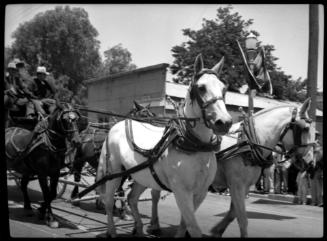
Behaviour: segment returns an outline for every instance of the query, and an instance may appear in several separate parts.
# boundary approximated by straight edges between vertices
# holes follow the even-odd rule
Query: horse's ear
[[[198,54],[195,60],[194,67],[194,73],[195,75],[199,73],[203,68],[203,63],[202,54],[200,54],[202,53]]]
[[[302,105],[299,113],[300,117],[301,118],[305,119],[309,119],[308,112],[309,108],[310,110],[311,101],[311,97],[310,97],[306,99]]]
[[[221,59],[221,60],[211,69],[217,73],[217,75],[219,75],[223,67],[224,63],[224,55]]]
[[[134,100],[133,103],[134,101],[134,105],[137,110],[142,110],[143,109],[143,105],[142,107],[139,103]]]

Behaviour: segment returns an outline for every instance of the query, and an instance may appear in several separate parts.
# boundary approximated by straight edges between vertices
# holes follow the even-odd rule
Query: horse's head
[[[130,111],[128,115],[130,115],[134,117],[155,117],[156,115],[155,113],[151,112],[149,108],[150,108],[150,104],[145,107],[144,107],[134,100],[134,108]]]
[[[314,158],[314,148],[316,144],[315,137],[316,132],[311,120],[308,115],[308,111],[310,107],[311,101],[309,97],[303,104],[299,112],[294,108],[291,121],[286,127],[283,132],[281,136],[281,140],[286,150],[289,150],[291,154],[295,157],[296,161],[300,161],[304,160],[304,163],[312,165]]]
[[[71,143],[72,146],[77,146],[81,144],[81,141],[77,125],[77,122],[80,117],[80,113],[69,104],[67,103],[62,104],[57,101],[57,110],[55,115],[55,121],[57,125],[56,131],[63,136],[66,137],[67,141]]]
[[[201,117],[207,127],[211,129],[218,135],[223,135],[227,133],[232,124],[232,118],[226,109],[225,102],[225,95],[227,90],[226,83],[219,79],[219,75],[222,69],[224,61],[224,57],[211,69],[203,69],[203,62],[201,54],[196,57],[194,65],[194,76],[189,88],[189,94],[186,98],[185,105],[190,105],[192,112],[190,117]]]

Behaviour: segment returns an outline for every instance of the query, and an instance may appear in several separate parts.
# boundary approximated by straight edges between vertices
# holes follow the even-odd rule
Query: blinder
[[[293,133],[293,137],[294,147],[290,150],[288,151],[287,155],[289,156],[295,152],[296,148],[302,147],[306,147],[314,144],[312,143],[302,144],[302,135],[303,131],[308,130],[312,121],[311,119],[303,117],[299,120],[295,120],[296,118],[297,112],[297,108],[294,108],[292,113],[292,117],[291,122],[287,124],[287,125],[281,134],[279,141],[281,142],[288,131],[291,129]]]
[[[77,131],[75,128],[71,129],[68,129],[64,126],[63,121],[66,120],[70,122],[74,122],[78,120],[81,116],[79,112],[79,111],[69,108],[68,110],[64,110],[58,115],[57,120],[58,121],[60,122],[60,125],[63,131],[67,133],[69,133]]]

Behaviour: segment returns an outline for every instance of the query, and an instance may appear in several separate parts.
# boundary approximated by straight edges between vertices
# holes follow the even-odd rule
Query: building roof
[[[165,69],[170,65],[166,63],[162,63],[160,64],[154,65],[141,68],[140,68],[133,70],[124,72],[111,75],[98,78],[95,78],[89,79],[85,81],[86,84],[90,84],[104,80],[113,79],[128,75],[144,72],[159,69]]]
[[[257,96],[256,95],[253,99],[253,103],[255,108],[259,108],[263,109],[266,108],[271,108],[276,106],[285,105],[290,105],[301,106],[302,103],[283,100],[278,100],[265,97]],[[187,85],[179,84],[172,82],[168,82],[167,80],[166,85],[166,95],[183,99],[185,98],[188,87]],[[235,92],[233,92],[227,91],[226,96],[226,105],[232,105],[237,106],[248,107],[248,95]],[[317,109],[316,111],[316,115],[319,116],[323,116],[323,112]]]

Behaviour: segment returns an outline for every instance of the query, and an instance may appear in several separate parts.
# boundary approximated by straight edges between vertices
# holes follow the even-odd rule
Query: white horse
[[[292,150],[292,155],[296,156],[301,155],[304,161],[300,164],[310,165],[313,160],[313,149],[315,142],[315,129],[310,123],[307,112],[310,106],[310,99],[307,99],[303,104],[298,114],[292,119],[294,106],[282,106],[269,109],[263,110],[254,114],[254,128],[260,144],[269,149],[262,148],[264,159],[268,156],[279,141],[284,145],[286,151]],[[216,225],[211,229],[211,233],[215,236],[220,237],[228,226],[236,216],[241,232],[241,237],[247,237],[247,227],[248,223],[246,214],[245,203],[245,199],[251,185],[255,184],[259,177],[261,172],[261,166],[254,164],[249,164],[242,154],[237,154],[236,156],[222,157],[218,153],[217,160],[217,172],[214,181],[212,185],[217,189],[229,188],[231,196],[231,203],[229,211],[220,223]],[[158,204],[160,196],[160,191],[152,190],[152,215],[148,232],[154,233],[158,233],[160,230],[158,214]],[[236,146],[238,139],[238,134],[229,134],[222,137],[221,148],[221,152],[232,146]],[[233,133],[239,129],[242,122],[234,123],[229,132]],[[298,160],[294,158],[293,161]]]
[[[181,213],[181,227],[176,236],[184,235],[186,228],[192,237],[200,237],[202,234],[194,214],[206,196],[208,188],[215,176],[217,165],[213,151],[198,151],[191,154],[177,149],[174,144],[170,144],[154,165],[154,169],[160,181],[174,193],[176,201]],[[223,66],[223,59],[211,69],[203,69],[202,55],[198,55],[194,64],[194,77],[186,97],[184,112],[185,117],[199,119],[193,127],[187,129],[187,134],[192,136],[205,146],[210,145],[213,137],[227,133],[232,123],[232,119],[225,107],[224,97],[226,90],[226,85],[217,78]],[[97,173],[97,181],[105,175],[120,172],[123,165],[127,170],[147,160],[146,158],[134,150],[132,143],[125,130],[125,122],[123,121],[113,126],[109,133],[108,138],[104,143],[101,151]],[[163,190],[151,174],[148,167],[131,175],[135,182],[128,196],[128,201],[135,221],[133,233],[139,236],[143,235],[143,226],[137,206],[138,198],[147,187],[158,190]],[[135,143],[142,149],[151,149],[160,140],[164,132],[164,128],[135,121],[131,121]],[[107,235],[113,237],[117,236],[113,220],[114,194],[122,178],[116,178],[99,187],[100,199],[104,201],[108,224]]]

